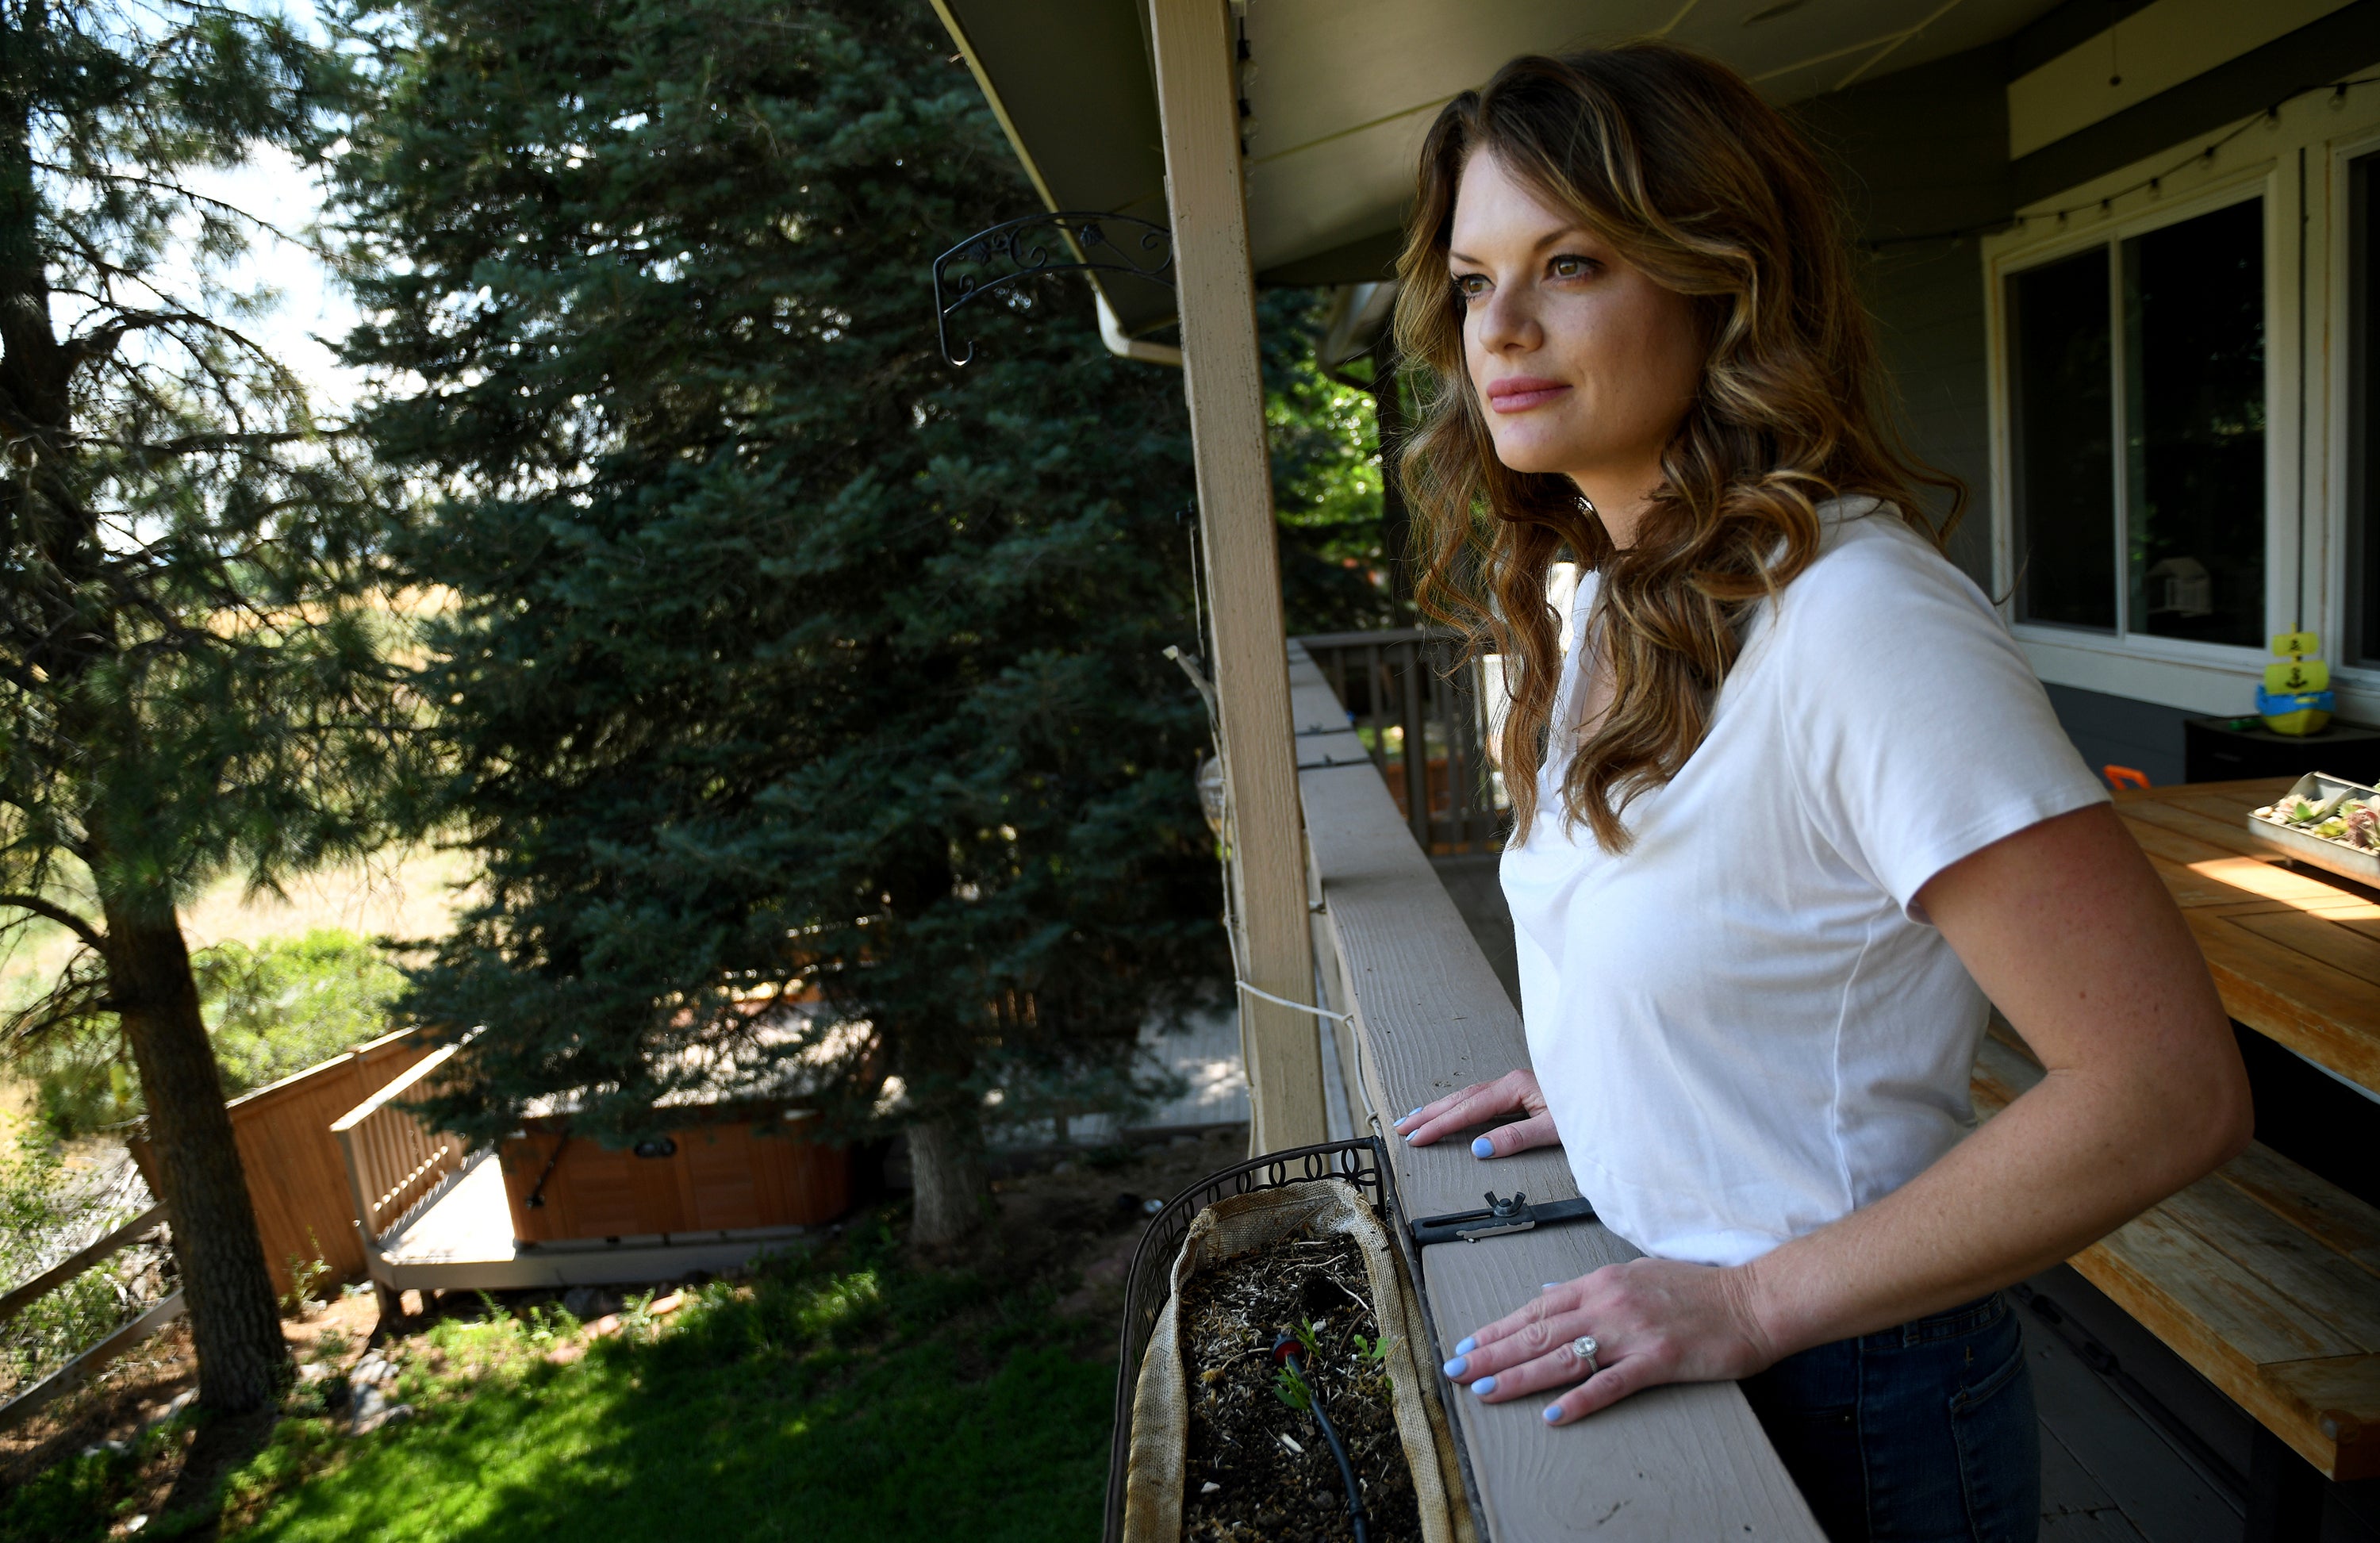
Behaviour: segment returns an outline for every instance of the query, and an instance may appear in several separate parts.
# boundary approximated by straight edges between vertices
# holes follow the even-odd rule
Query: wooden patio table
[[[2235,1020],[2365,1088],[2380,1088],[2380,893],[2303,864],[2252,835],[2243,823],[2249,811],[2282,797],[2293,780],[2279,778],[2177,785],[2117,793],[2114,806],[2178,903],[2207,960],[2227,1011]]]

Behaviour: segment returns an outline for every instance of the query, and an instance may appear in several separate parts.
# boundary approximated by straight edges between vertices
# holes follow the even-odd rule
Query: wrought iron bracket
[[[1112,272],[1172,286],[1172,249],[1170,229],[1132,216],[1085,212],[1055,212],[1008,221],[975,234],[937,257],[932,266],[939,339],[945,359],[962,367],[973,358],[973,340],[966,342],[965,355],[953,351],[947,334],[952,312],[971,301],[1041,275],[1076,272]]]

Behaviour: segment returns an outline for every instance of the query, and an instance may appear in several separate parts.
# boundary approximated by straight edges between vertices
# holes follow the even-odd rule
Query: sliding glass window
[[[2265,427],[2264,202],[2250,200],[2007,276],[2017,618],[2037,625],[2250,647],[2265,641]]]

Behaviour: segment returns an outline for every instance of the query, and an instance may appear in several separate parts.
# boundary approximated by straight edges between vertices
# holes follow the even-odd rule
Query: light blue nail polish
[[[1402,1134],[1402,1139],[1408,1143],[1413,1141],[1417,1132],[1406,1132]]]
[[[1488,1136],[1483,1136],[1475,1139],[1472,1148],[1475,1156],[1485,1158],[1492,1156],[1494,1151],[1493,1144]]]
[[[1463,1376],[1467,1367],[1467,1359],[1463,1355],[1445,1362],[1442,1368],[1445,1375],[1451,1379],[1457,1379]]]
[[[1411,1119],[1419,1114],[1425,1106],[1416,1106],[1403,1118]]]
[[[1561,1417],[1561,1412],[1559,1405],[1549,1405],[1545,1407],[1542,1413],[1545,1419],[1548,1424],[1559,1424]]]
[[[1466,1355],[1475,1348],[1476,1344],[1475,1337],[1466,1337],[1458,1343],[1456,1347],[1458,1355]]]
[[[1475,1395],[1483,1396],[1494,1392],[1498,1380],[1494,1375],[1482,1378],[1470,1385]]]
[[[1540,1289],[1549,1291],[1558,1287],[1562,1282],[1545,1282]]]

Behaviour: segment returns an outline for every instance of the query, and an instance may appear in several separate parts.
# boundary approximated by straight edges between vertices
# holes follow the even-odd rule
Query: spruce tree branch
[[[105,941],[102,934],[86,920],[74,913],[40,896],[18,893],[0,893],[0,905],[11,906],[57,923],[74,933],[95,953],[105,954]]]
[[[179,309],[152,310],[120,310],[115,320],[96,331],[73,338],[63,346],[76,363],[112,354],[125,336],[134,332],[157,330],[176,332],[187,327],[227,339],[245,351],[273,365],[276,373],[283,372],[265,349],[239,331],[201,313]],[[189,340],[182,339],[187,348]]]
[[[193,433],[158,441],[132,441],[88,437],[78,443],[137,455],[180,456],[218,452],[259,450],[338,435],[354,436],[352,428],[317,432],[295,430],[270,431]]]
[[[96,165],[75,168],[34,158],[30,163],[37,169],[66,177],[86,177],[91,180],[125,184],[164,193],[193,204],[206,205],[291,244],[314,252],[318,249],[268,221],[232,203],[200,193],[178,180],[152,177]]]

